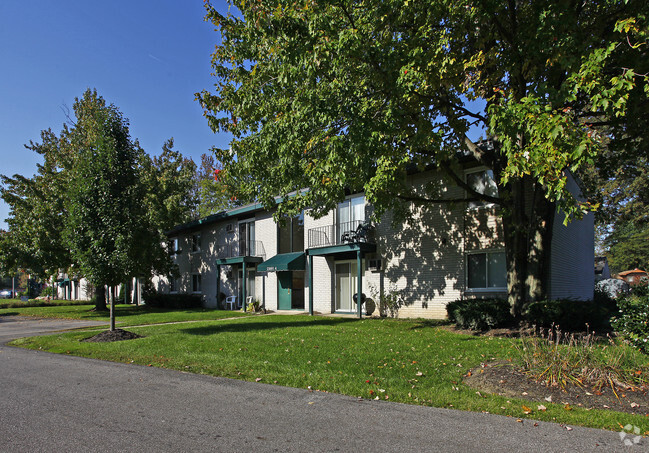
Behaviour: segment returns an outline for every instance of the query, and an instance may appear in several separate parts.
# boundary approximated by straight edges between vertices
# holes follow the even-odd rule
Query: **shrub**
[[[513,320],[508,302],[502,299],[466,299],[450,302],[446,307],[449,319],[459,327],[464,329],[477,330],[481,331],[500,327],[504,327],[510,324]]]
[[[617,303],[619,308],[618,315],[613,319],[611,323],[614,330],[634,347],[645,353],[649,353],[649,296],[645,295],[631,295],[620,299]]]
[[[598,330],[610,330],[610,318],[614,315],[617,307],[614,301],[602,293],[597,295],[594,301],[583,301],[568,299],[560,299],[549,301],[534,302],[530,304],[524,314],[525,320],[539,327],[549,328],[558,325],[565,331],[584,331],[589,329]]]
[[[40,294],[42,296],[48,297],[47,296],[51,297],[54,295],[53,292],[53,288],[50,286],[43,288]]]
[[[387,289],[382,292],[371,284],[370,285],[370,292],[372,296],[372,302],[374,306],[373,312],[375,308],[375,304],[374,300],[379,300],[379,311],[381,316],[389,316],[393,318],[398,317],[399,310],[402,306],[406,305],[404,297],[401,291],[396,288],[396,286],[392,285]],[[367,314],[370,315],[369,310]]]
[[[167,309],[177,309],[202,308],[202,298],[200,295],[192,294],[163,294],[152,292],[147,295],[145,302],[148,307]]]

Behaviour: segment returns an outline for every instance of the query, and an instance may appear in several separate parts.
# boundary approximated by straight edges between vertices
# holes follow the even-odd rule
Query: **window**
[[[180,253],[179,244],[179,240],[177,237],[169,240],[168,244],[169,250],[169,254],[171,255],[175,255],[179,253]]]
[[[355,231],[360,224],[364,223],[365,219],[365,200],[364,196],[357,196],[346,200],[338,204],[336,214],[336,235],[340,243],[343,242],[343,236],[351,232]]]
[[[467,255],[467,288],[471,290],[478,289],[487,289],[502,290],[506,289],[507,282],[505,251],[493,251],[495,252],[476,253]]]
[[[255,223],[253,219],[252,221],[239,222],[239,256],[255,256]]]
[[[199,293],[202,291],[201,286],[201,275],[199,274],[192,274],[192,292]]]
[[[486,195],[494,197],[498,197],[498,192],[494,177],[492,170],[481,169],[476,171],[466,172],[466,183],[477,192]],[[482,201],[471,201],[467,203],[469,208],[475,208],[483,206],[490,206],[493,204]],[[471,196],[468,193],[467,196]]]
[[[280,254],[287,253],[304,251],[304,215],[302,212],[300,215],[289,220],[287,219],[284,225],[279,227],[278,236],[278,249]]]
[[[201,251],[201,234],[194,234],[191,239],[192,245],[192,253],[196,253]]]
[[[175,293],[178,292],[178,279],[175,277],[171,276],[169,279],[169,283],[170,291],[171,293]]]

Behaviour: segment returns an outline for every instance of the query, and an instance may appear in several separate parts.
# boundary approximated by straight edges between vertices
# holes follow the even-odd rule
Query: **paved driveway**
[[[0,346],[0,451],[23,452],[46,451],[157,451],[292,451],[306,452],[351,451],[459,451],[644,451],[646,444],[625,448],[618,433],[576,427],[571,430],[556,424],[527,421],[520,422],[506,417],[359,399],[350,397],[138,366],[87,359]],[[4,340],[10,335],[32,334],[41,329],[60,328],[61,324],[37,321],[13,321],[3,317],[0,323],[0,338]],[[72,322],[68,327],[80,325]]]

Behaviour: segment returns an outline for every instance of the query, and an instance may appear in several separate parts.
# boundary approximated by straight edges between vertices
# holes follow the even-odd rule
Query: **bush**
[[[618,316],[613,319],[611,323],[616,332],[632,345],[632,346],[645,353],[649,353],[649,296],[645,295],[631,295],[620,299],[617,303],[619,308]]]
[[[610,330],[610,318],[615,314],[617,307],[614,301],[602,293],[597,293],[594,301],[583,301],[568,299],[561,299],[531,303],[524,314],[525,320],[539,327],[548,328],[559,325],[563,331]]]
[[[53,288],[50,286],[43,288],[40,294],[42,296],[48,297],[47,296],[51,297],[54,295]]]
[[[146,296],[145,302],[148,307],[167,309],[179,309],[202,308],[202,298],[200,295],[190,294],[163,294],[152,292]]]
[[[481,331],[500,327],[504,327],[512,323],[513,318],[510,312],[510,307],[507,301],[502,299],[466,299],[464,300],[458,300],[447,304],[446,308],[449,319],[459,327],[464,329],[477,330]]]

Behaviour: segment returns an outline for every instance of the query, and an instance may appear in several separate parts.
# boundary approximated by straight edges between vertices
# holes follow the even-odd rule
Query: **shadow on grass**
[[[200,336],[214,335],[222,333],[241,333],[264,330],[272,330],[288,328],[305,327],[333,326],[356,322],[360,321],[358,319],[346,318],[329,318],[325,319],[304,320],[296,321],[283,321],[275,322],[271,320],[264,322],[257,321],[253,322],[232,322],[227,324],[183,329],[179,331],[192,335],[202,335]]]
[[[433,328],[443,326],[451,325],[453,323],[447,319],[430,319],[425,320],[416,320],[412,327],[411,326],[410,330],[425,328]]]

